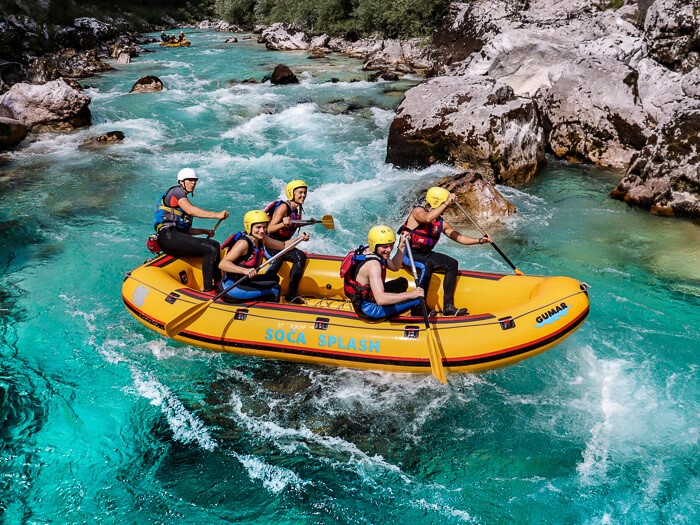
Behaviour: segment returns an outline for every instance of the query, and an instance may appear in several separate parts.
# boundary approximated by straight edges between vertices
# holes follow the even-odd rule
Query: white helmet
[[[178,173],[177,178],[178,182],[189,179],[199,180],[197,174],[195,170],[191,168],[182,168]]]

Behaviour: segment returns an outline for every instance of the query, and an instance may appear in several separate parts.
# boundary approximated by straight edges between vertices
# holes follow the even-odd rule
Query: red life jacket
[[[248,249],[244,254],[233,262],[233,264],[239,266],[247,268],[257,268],[262,262],[264,255],[264,247],[259,247],[246,235],[239,232],[232,237],[238,236],[237,240],[242,238],[248,243]],[[239,274],[234,274],[227,272],[230,279],[237,280],[243,277]]]
[[[409,241],[412,250],[425,253],[432,251],[434,247],[438,242],[443,231],[443,220],[441,216],[429,223],[421,223],[414,229],[407,228],[408,217],[398,231],[399,234],[405,231],[410,233]],[[424,206],[416,206],[421,208],[425,210]]]
[[[296,211],[292,209],[290,202],[280,199],[269,204],[265,210],[264,209],[271,221],[278,207],[283,204],[287,205],[288,211],[287,216],[289,216],[290,220],[301,220],[303,208],[299,205]],[[291,239],[299,226],[295,225],[289,225],[291,226],[286,226],[276,232],[268,234],[270,237],[277,240],[284,241]]]
[[[386,278],[386,261],[375,254],[364,255],[362,252],[367,248],[361,245],[356,251],[349,252],[342,264],[340,269],[341,275],[344,279],[344,292],[354,305],[365,301],[376,302],[369,284],[364,285],[356,280],[357,275],[362,266],[367,262],[374,260],[379,261],[381,266],[381,276],[383,283]]]

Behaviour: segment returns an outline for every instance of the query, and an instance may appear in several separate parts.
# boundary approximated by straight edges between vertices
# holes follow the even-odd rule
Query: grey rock
[[[550,87],[542,90],[542,95],[538,102],[545,126],[549,146],[556,156],[577,161],[584,160],[612,167],[626,168],[633,154],[642,149],[651,133],[647,117],[639,100],[637,84],[637,72],[628,66],[616,60],[603,57],[582,59],[576,62],[570,63]]]
[[[275,68],[270,78],[270,82],[275,85],[298,84],[299,80],[289,67],[283,64],[278,64]]]
[[[66,131],[90,124],[91,116],[89,108],[90,98],[78,92],[61,79],[38,85],[23,83],[15,84],[0,100],[0,108],[4,114],[21,122],[31,131]]]
[[[0,150],[12,147],[20,143],[25,138],[28,133],[28,128],[23,123],[16,119],[0,116]]]
[[[162,91],[164,88],[162,81],[157,77],[152,75],[148,75],[139,79],[133,86],[130,92],[155,92]]]
[[[664,65],[676,71],[685,73],[700,65],[700,5],[697,0],[657,0],[648,8],[644,23],[645,41],[648,47],[649,55]]]
[[[438,179],[434,184],[446,189],[455,194],[457,201],[480,226],[488,225],[500,222],[517,211],[516,207],[511,203],[487,180],[481,174],[471,171],[467,171]],[[469,222],[469,219],[462,214],[456,206],[450,206],[445,210],[444,217],[453,224]]]
[[[307,34],[295,26],[283,23],[276,23],[262,30],[260,37],[257,42],[264,43],[269,50],[281,51],[298,50],[305,50],[309,49],[309,38]]]
[[[419,167],[445,161],[461,168],[479,171],[491,182],[515,183],[527,181],[544,161],[544,134],[539,122],[534,102],[529,98],[515,96],[511,88],[495,80],[481,77],[466,76],[462,77],[438,77],[431,79],[408,91],[390,128],[386,161],[402,167]]]
[[[625,177],[611,193],[612,197],[649,210],[658,215],[700,218],[700,102],[696,101],[692,104],[678,108],[661,124],[642,151],[634,157]]]

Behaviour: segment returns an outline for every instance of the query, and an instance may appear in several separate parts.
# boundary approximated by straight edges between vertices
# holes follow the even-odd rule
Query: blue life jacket
[[[192,227],[192,217],[186,213],[179,206],[173,207],[167,205],[165,199],[169,192],[180,186],[173,186],[166,191],[159,200],[154,217],[154,227],[156,232],[165,227],[170,227],[174,226],[181,231],[186,232]]]

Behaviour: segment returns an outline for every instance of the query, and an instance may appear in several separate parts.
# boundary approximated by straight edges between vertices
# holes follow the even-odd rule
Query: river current
[[[190,48],[145,47],[151,50],[115,71],[81,81],[92,100],[93,126],[72,133],[36,135],[0,158],[0,459],[0,523],[18,523],[495,524],[692,524],[700,522],[700,357],[700,226],[693,222],[655,217],[607,197],[622,173],[553,161],[532,182],[518,188],[498,187],[519,209],[502,227],[488,228],[500,247],[525,273],[572,276],[590,284],[591,313],[584,326],[558,347],[514,366],[484,373],[451,375],[445,387],[429,375],[406,375],[302,365],[210,352],[167,340],[141,326],[125,311],[120,294],[122,276],[145,260],[155,204],[182,166],[196,167],[201,178],[192,201],[203,208],[232,212],[216,233],[219,241],[240,228],[243,213],[276,199],[290,179],[308,181],[307,216],[334,215],[336,230],[313,229],[307,251],[341,255],[364,240],[368,228],[380,222],[398,226],[419,192],[452,169],[400,170],[384,163],[388,130],[404,90],[414,81],[369,83],[358,61],[333,54],[323,60],[309,60],[306,53],[271,53],[249,38],[225,45],[226,34],[192,31]],[[461,268],[508,272],[510,267],[489,247],[462,247],[443,239],[439,249],[459,259]],[[281,62],[290,65],[302,81],[298,85],[240,84],[246,77],[260,79]],[[128,94],[135,80],[150,73],[162,79],[166,90],[151,94]],[[91,146],[89,139],[110,130],[123,130],[127,139],[111,145]],[[478,235],[469,224],[459,224],[462,232]],[[198,219],[194,225],[204,227],[214,222]]]

